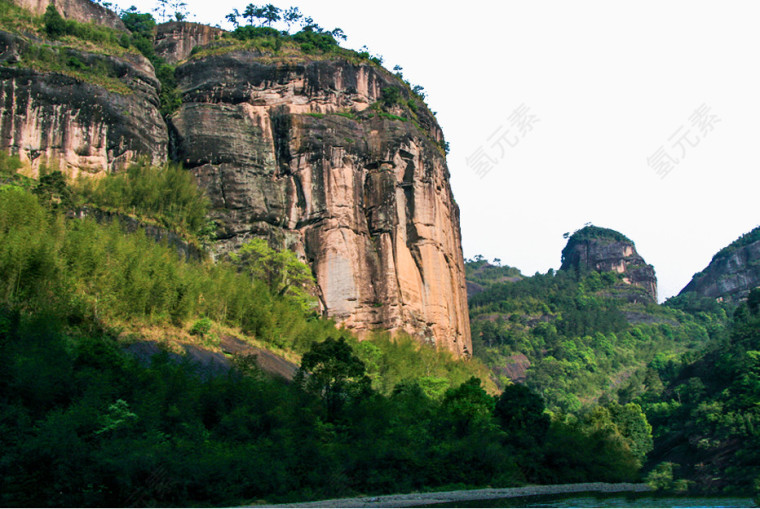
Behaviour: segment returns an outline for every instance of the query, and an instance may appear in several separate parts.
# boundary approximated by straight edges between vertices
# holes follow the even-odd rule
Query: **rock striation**
[[[44,49],[34,39],[0,30],[0,148],[17,154],[36,173],[41,165],[61,169],[74,176],[82,172],[95,175],[119,170],[140,157],[148,157],[156,163],[167,160],[168,132],[159,110],[159,82],[149,61],[140,54],[109,55],[53,45]],[[47,58],[58,58],[82,68],[98,69],[98,73],[89,75],[38,71],[35,58],[42,51],[46,51]],[[105,85],[103,79],[109,79],[112,86]]]
[[[591,225],[578,230],[569,238],[568,242],[562,253],[562,264],[560,270],[574,270],[606,272],[615,272],[623,274],[623,284],[641,288],[644,292],[635,292],[628,295],[630,301],[657,302],[657,282],[654,268],[647,264],[637,252],[633,241],[616,231]]]
[[[156,26],[155,47],[156,54],[171,64],[175,64],[186,59],[191,55],[193,48],[209,44],[218,39],[224,31],[221,29],[197,23],[185,22],[167,22]]]
[[[715,255],[708,266],[702,272],[695,274],[689,283],[678,295],[682,295],[693,292],[700,296],[737,303],[746,297],[750,291],[760,285],[760,226],[738,239]]]
[[[432,114],[421,105],[414,120],[400,118],[406,112],[400,105],[385,111],[375,108],[385,89],[396,88],[401,105],[411,99],[407,88],[396,77],[374,64],[336,59],[292,59],[276,61],[251,48],[191,59],[176,69],[184,104],[170,120],[176,139],[174,156],[193,172],[208,191],[222,227],[220,251],[233,250],[252,235],[268,237],[273,244],[292,249],[311,265],[318,284],[320,300],[325,313],[361,334],[373,330],[404,331],[463,357],[472,354],[458,211],[450,189],[441,131]]]

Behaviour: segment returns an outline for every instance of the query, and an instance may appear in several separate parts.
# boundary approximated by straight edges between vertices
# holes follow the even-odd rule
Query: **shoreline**
[[[314,507],[349,508],[414,507],[433,504],[464,502],[482,500],[579,493],[640,493],[654,491],[645,483],[580,483],[578,484],[540,485],[495,489],[490,488],[441,492],[419,493],[373,496],[333,499],[309,502],[282,504],[271,504],[253,505],[247,507]]]

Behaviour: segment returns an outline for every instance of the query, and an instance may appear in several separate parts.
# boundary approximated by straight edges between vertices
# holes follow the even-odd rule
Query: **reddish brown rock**
[[[421,106],[415,121],[403,121],[370,108],[388,86],[399,89],[402,102],[410,99],[408,91],[392,74],[371,64],[329,60],[274,62],[253,51],[238,51],[188,61],[176,71],[183,94],[183,107],[171,118],[177,139],[176,157],[192,170],[209,192],[223,229],[220,251],[234,249],[252,235],[267,236],[273,244],[292,249],[311,265],[318,284],[323,311],[359,334],[372,330],[404,331],[463,357],[471,354],[471,347],[458,210],[450,189],[441,131],[431,113]]]
[[[122,169],[138,158],[146,156],[158,164],[167,158],[168,134],[159,110],[158,90],[160,86],[150,62],[140,54],[108,55],[67,49],[68,54],[84,65],[102,69],[113,77],[113,83],[121,88],[115,90],[104,87],[95,80],[89,82],[63,73],[41,72],[26,67],[18,60],[25,47],[38,43],[23,36],[0,31],[0,148],[15,154],[35,172],[43,165],[61,169],[73,176],[82,173],[95,175]]]
[[[194,47],[208,44],[219,38],[224,31],[221,29],[197,23],[183,22],[169,22],[158,25],[156,30],[155,45],[156,54],[171,64],[175,64],[188,58]]]

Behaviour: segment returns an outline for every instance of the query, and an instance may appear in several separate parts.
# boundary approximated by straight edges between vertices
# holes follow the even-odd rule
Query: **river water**
[[[623,507],[674,508],[735,508],[756,507],[751,498],[732,497],[654,496],[650,494],[611,495],[592,494],[586,495],[581,494],[565,495],[518,497],[467,502],[459,502],[455,504],[438,504],[427,507],[545,507],[570,508]]]

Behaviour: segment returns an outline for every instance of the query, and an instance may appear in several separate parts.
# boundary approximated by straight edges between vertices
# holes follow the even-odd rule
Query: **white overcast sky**
[[[306,0],[272,3],[283,8],[294,4],[327,30],[340,26],[349,37],[344,46],[356,49],[366,44],[372,53],[383,55],[386,67],[403,66],[405,78],[424,87],[452,150],[448,156],[453,192],[460,207],[464,253],[467,258],[478,254],[518,268],[528,275],[559,267],[564,232],[571,232],[588,222],[620,231],[635,241],[640,254],[656,268],[661,301],[679,292],[719,249],[760,223],[757,205],[760,177],[760,29],[760,3],[753,1],[519,1],[450,3],[398,1],[371,2]],[[225,25],[223,17],[235,7],[242,11],[247,2],[187,0],[193,21]],[[520,133],[509,116],[523,105],[533,128]],[[118,5],[148,11],[156,2],[121,0]],[[672,170],[662,179],[647,162],[653,155],[659,166],[669,164]],[[476,173],[475,160],[490,171],[481,176]],[[702,124],[692,115],[702,108]]]

